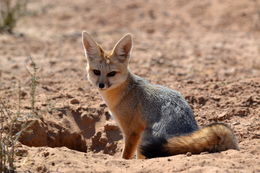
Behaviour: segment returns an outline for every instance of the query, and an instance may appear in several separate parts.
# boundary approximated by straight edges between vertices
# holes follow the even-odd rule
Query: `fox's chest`
[[[139,109],[135,109],[127,108],[123,106],[119,106],[121,107],[117,107],[110,109],[110,111],[112,114],[113,119],[115,120],[120,128],[124,134],[127,134],[133,131],[140,131],[140,129],[144,129],[146,126],[146,124],[143,118],[141,117],[143,117],[140,113]]]
[[[110,113],[112,117],[117,123],[121,129],[122,129],[127,126],[127,125],[131,120],[132,118],[130,117],[134,116],[133,110],[128,109],[123,105],[125,104],[120,103],[120,101],[116,98],[109,98],[105,96],[102,96],[103,99],[108,107]]]
[[[123,107],[118,106],[118,107],[111,108],[108,106],[109,109],[112,114],[112,117],[120,124],[126,124],[132,121],[133,117],[136,116],[135,110],[130,110]]]

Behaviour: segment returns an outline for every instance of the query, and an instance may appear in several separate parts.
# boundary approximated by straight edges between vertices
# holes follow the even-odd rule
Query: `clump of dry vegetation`
[[[29,0],[0,0],[0,33],[13,33],[13,30],[16,25],[17,22],[20,18],[22,16],[25,14],[28,1]]]
[[[0,97],[0,173],[8,173],[15,172],[15,158],[16,154],[18,154],[16,149],[18,142],[19,138],[23,132],[28,132],[28,128],[34,121],[27,121],[33,117],[38,119],[36,108],[35,110],[36,94],[36,89],[38,84],[37,69],[38,69],[35,63],[32,58],[30,58],[31,62],[32,71],[28,69],[29,74],[31,79],[30,86],[30,93],[31,109],[29,113],[22,113],[21,108],[21,86],[19,81],[18,84],[18,94],[16,111],[12,111],[8,104],[7,105],[8,100]],[[19,122],[30,122],[28,123],[24,123],[17,129]]]

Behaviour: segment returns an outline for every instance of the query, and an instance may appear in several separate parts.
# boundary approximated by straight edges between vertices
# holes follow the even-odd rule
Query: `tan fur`
[[[225,125],[221,124],[218,124],[214,125],[208,126],[196,131],[191,134],[186,136],[174,137],[168,140],[168,143],[164,146],[166,150],[170,152],[173,155],[180,154],[184,154],[188,152],[190,152],[194,154],[196,154],[200,153],[204,151],[212,152],[216,152],[223,151],[229,149],[238,149],[238,147],[232,131],[230,128]]]
[[[146,125],[144,120],[141,119],[142,116],[140,114],[139,109],[133,110],[129,110],[128,101],[126,100],[122,100],[123,97],[128,97],[121,93],[123,93],[128,90],[125,88],[128,87],[128,80],[126,80],[123,84],[114,89],[105,91],[102,91],[101,94],[108,105],[115,118],[119,125],[124,135],[125,145],[124,150],[122,156],[123,158],[128,159],[132,158],[140,141],[140,138],[143,131]],[[138,158],[142,158],[142,156],[139,152],[138,157]]]
[[[117,87],[113,89],[105,91],[100,91],[103,98],[108,105],[112,112],[115,108],[117,104],[118,105],[124,95],[120,94],[123,93],[124,93],[124,90],[125,92],[127,85],[128,87],[128,81],[125,81],[125,82],[121,84]]]

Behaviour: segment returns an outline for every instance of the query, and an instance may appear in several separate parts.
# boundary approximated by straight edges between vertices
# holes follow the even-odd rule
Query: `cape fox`
[[[88,79],[93,85],[97,87],[101,95],[119,126],[123,134],[125,142],[122,157],[126,159],[131,159],[137,150],[137,158],[148,158],[168,156],[190,152],[195,154],[202,152],[217,152],[229,149],[238,149],[236,140],[232,131],[227,125],[220,123],[215,123],[200,129],[199,129],[191,109],[179,92],[159,85],[154,85],[142,78],[132,73],[128,67],[132,45],[132,34],[127,34],[121,38],[111,52],[104,51],[102,47],[95,42],[87,32],[83,31],[82,35],[85,52],[87,59],[87,67],[86,67]]]

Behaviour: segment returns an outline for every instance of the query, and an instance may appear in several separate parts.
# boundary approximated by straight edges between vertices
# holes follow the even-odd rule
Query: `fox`
[[[130,58],[133,45],[133,36],[129,33],[125,35],[117,42],[112,50],[108,51],[104,50],[86,31],[82,31],[82,41],[85,54],[87,61],[86,65],[87,77],[90,82],[98,91],[107,106],[123,135],[124,145],[122,155],[122,159],[131,159],[135,157],[138,159],[148,159],[158,157],[164,157],[187,153],[196,154],[203,152],[219,152],[230,149],[234,149],[239,150],[236,138],[232,129],[227,124],[221,123],[214,123],[199,129],[191,108],[185,99],[178,91],[159,85],[153,84],[131,72],[129,65]]]

